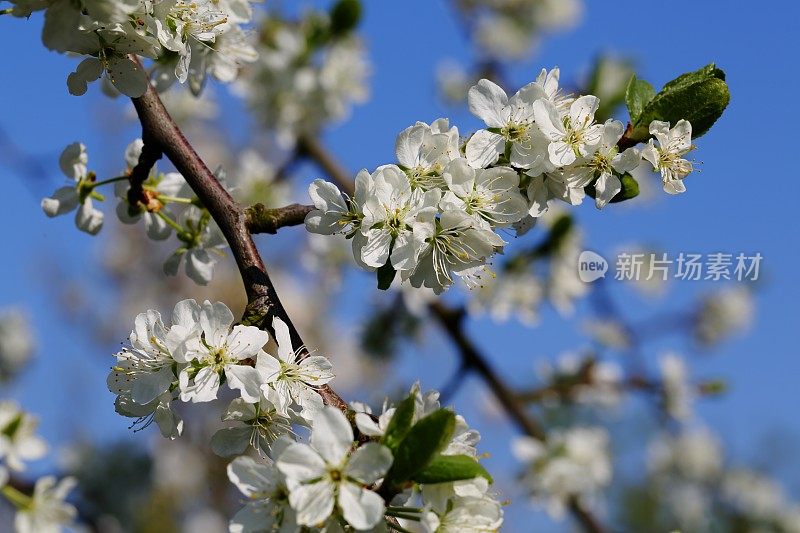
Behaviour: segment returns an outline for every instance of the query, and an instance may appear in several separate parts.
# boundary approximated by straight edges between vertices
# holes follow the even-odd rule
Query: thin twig
[[[539,440],[545,440],[546,434],[540,425],[527,413],[514,392],[491,367],[485,358],[466,335],[462,326],[465,314],[463,310],[451,310],[439,301],[429,304],[429,309],[457,348],[466,367],[480,375],[491,389],[498,401],[503,407],[508,415],[523,432]]]
[[[263,204],[259,203],[249,207],[245,211],[246,225],[251,234],[265,233],[276,234],[277,230],[283,227],[299,225],[303,223],[307,214],[315,208],[311,205],[293,204],[280,208],[266,208]]]
[[[182,175],[219,227],[229,244],[242,278],[248,301],[243,320],[272,332],[272,318],[277,317],[284,321],[289,329],[293,345],[297,347],[304,346],[302,339],[282,304],[248,228],[246,212],[235,202],[198,155],[168,113],[154,88],[150,84],[145,94],[132,100],[142,126],[145,145],[150,144],[164,153]],[[320,393],[326,404],[334,406],[344,411],[348,409],[347,403],[326,385],[320,388]]]

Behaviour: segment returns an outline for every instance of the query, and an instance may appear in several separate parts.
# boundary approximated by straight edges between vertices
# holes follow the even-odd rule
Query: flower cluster
[[[143,147],[142,139],[135,139],[125,150],[126,168],[120,176],[98,181],[95,173],[88,170],[88,155],[84,144],[74,143],[66,147],[60,158],[60,167],[70,181],[68,185],[61,187],[41,202],[42,209],[50,217],[62,215],[77,209],[75,222],[78,229],[94,235],[101,230],[104,217],[103,212],[93,206],[93,200],[104,202],[105,196],[98,191],[99,187],[113,183],[117,202],[116,212],[121,222],[132,225],[143,219],[147,236],[154,240],[166,240],[174,233],[181,245],[164,263],[164,273],[175,275],[184,261],[187,276],[200,285],[207,285],[212,278],[215,264],[224,254],[223,249],[226,245],[224,237],[205,209],[199,206],[182,175],[176,172],[160,173],[154,166],[144,181],[134,186],[131,179],[133,170],[140,158]],[[216,173],[220,180],[225,181],[221,171]]]
[[[322,356],[301,357],[304,347],[294,348],[287,324],[277,318],[273,322],[277,355],[273,356],[262,349],[270,340],[270,334],[253,326],[233,325],[235,319],[229,308],[221,302],[199,304],[194,300],[184,300],[175,305],[170,326],[166,325],[157,311],[151,310],[137,316],[129,339],[131,344],[116,355],[117,360],[108,377],[108,387],[117,397],[115,405],[120,414],[137,419],[134,425],[144,427],[155,421],[165,437],[174,438],[183,432],[183,421],[170,405],[176,400],[195,403],[216,400],[221,386],[225,384],[239,396],[229,407],[226,418],[240,422],[245,431],[226,431],[215,438],[217,449],[243,451],[251,444],[260,450],[289,429],[291,423],[311,420],[323,403],[316,389],[333,378],[330,363]]]
[[[76,508],[63,501],[75,483],[74,479],[67,478],[57,481],[55,477],[49,476],[41,477],[36,481],[32,495],[28,495],[15,488],[10,477],[11,472],[19,472],[25,470],[25,462],[42,458],[48,449],[46,443],[35,433],[38,425],[38,420],[22,410],[14,402],[4,401],[0,403],[0,494],[17,509],[13,527],[17,533],[35,533],[43,531],[59,531],[62,525],[70,524],[77,514]]]
[[[27,317],[21,310],[14,308],[0,310],[0,382],[6,382],[19,373],[30,359],[35,346],[35,342]]]
[[[422,393],[416,384],[406,399],[395,406],[385,404],[379,417],[363,404],[352,404],[352,424],[341,410],[325,406],[318,389],[333,379],[332,366],[324,356],[310,355],[303,346],[295,348],[288,325],[276,317],[272,322],[274,349],[270,348],[271,334],[252,326],[235,325],[232,313],[224,304],[186,300],[177,303],[168,324],[156,310],[138,314],[129,338],[130,345],[116,355],[117,362],[108,376],[108,388],[117,395],[116,412],[137,419],[133,426],[144,427],[155,421],[164,436],[173,439],[183,433],[183,421],[171,406],[176,401],[198,403],[216,400],[224,384],[235,394],[222,419],[231,424],[217,431],[211,438],[211,449],[220,456],[237,456],[228,467],[229,478],[249,500],[231,521],[231,531],[294,530],[300,526],[321,528],[343,526],[366,531],[390,519],[422,527],[421,531],[459,531],[472,521],[483,526],[477,530],[495,530],[503,522],[500,505],[489,492],[488,473],[479,465],[476,445],[480,437],[463,418],[440,406],[437,392]],[[311,428],[309,443],[297,442],[296,426]],[[428,452],[408,455],[407,449],[421,446]],[[423,441],[439,443],[431,449]],[[255,450],[258,460],[246,455]]]
[[[261,463],[249,457],[237,457],[228,467],[229,478],[249,501],[231,520],[231,531],[294,531],[300,526],[331,530],[347,527],[357,530],[373,530],[390,520],[404,530],[425,532],[494,531],[502,525],[502,511],[499,504],[488,492],[489,483],[484,477],[467,475],[457,481],[416,483],[404,490],[392,490],[396,493],[387,506],[384,498],[401,459],[393,455],[391,433],[401,422],[394,419],[409,416],[408,424],[412,427],[422,421],[447,411],[440,408],[436,391],[422,394],[415,385],[408,399],[396,407],[385,405],[380,416],[373,416],[370,409],[362,404],[353,404],[356,425],[364,439],[355,442],[353,429],[342,412],[332,407],[326,407],[316,413],[311,422],[311,435],[308,444],[294,441],[286,435],[275,441],[268,456]],[[476,431],[469,429],[464,419],[456,415],[454,428],[439,457],[449,457],[477,465],[475,445],[480,437]]]
[[[681,181],[691,170],[691,164],[681,157],[691,149],[691,125],[682,119],[671,130],[668,123],[653,121],[649,130],[654,137],[641,152],[637,147],[619,148],[625,129],[620,121],[611,119],[600,125],[593,120],[600,101],[592,94],[573,98],[559,90],[559,69],[542,70],[538,78],[509,98],[500,87],[484,78],[469,90],[470,111],[486,123],[487,128],[476,131],[462,146],[458,130],[445,119],[412,125],[397,137],[396,148],[397,163],[380,166],[374,172],[360,171],[356,177],[354,197],[344,197],[335,185],[318,179],[308,189],[316,208],[305,220],[310,232],[325,234],[343,233],[352,240],[355,259],[365,269],[399,274],[414,287],[426,286],[439,294],[453,282],[453,275],[463,277],[468,284],[480,285],[489,259],[507,244],[496,231],[513,227],[521,234],[557,200],[576,205],[582,202],[588,191],[595,196],[597,208],[602,208],[623,190],[621,177],[638,167],[643,157],[662,173],[665,191],[672,193],[684,191]]]
[[[249,68],[239,84],[253,111],[267,127],[275,131],[281,145],[291,148],[300,134],[315,135],[325,123],[346,118],[353,104],[365,102],[369,94],[366,82],[370,70],[361,41],[351,34],[331,35],[331,22],[325,13],[310,11],[297,24],[270,18],[263,24],[259,59]]]
[[[522,437],[513,442],[513,451],[516,457],[528,465],[523,481],[530,490],[534,501],[543,503],[553,516],[562,516],[571,498],[591,498],[611,481],[612,470],[608,449],[609,437],[605,429],[588,427],[575,427],[564,430],[555,430],[549,433],[545,443],[530,437]]]
[[[482,53],[501,60],[517,60],[526,57],[536,45],[542,33],[573,26],[579,19],[583,10],[583,2],[579,0],[458,0],[456,4],[470,20],[475,21],[471,25],[476,43]]]
[[[250,0],[115,0],[111,1],[83,0],[78,1],[58,0],[33,1],[27,0],[8,0],[12,3],[11,14],[18,17],[29,17],[33,11],[44,11],[43,43],[49,50],[87,56],[67,79],[68,90],[75,95],[85,94],[88,84],[104,75],[119,92],[131,97],[141,97],[148,85],[148,78],[141,64],[130,56],[142,56],[153,60],[152,77],[157,88],[166,89],[177,79],[182,83],[187,81],[196,95],[202,88],[206,78],[210,75],[223,82],[234,81],[241,64],[254,61],[257,55],[241,26],[252,19]]]

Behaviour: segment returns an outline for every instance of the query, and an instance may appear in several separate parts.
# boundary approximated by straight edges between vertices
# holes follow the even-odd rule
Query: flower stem
[[[385,513],[386,515],[407,520],[415,521],[420,522],[421,518],[418,514],[408,513],[403,513],[399,511],[386,509]]]
[[[169,202],[174,203],[191,204],[195,201],[189,198],[173,197],[169,196],[159,195],[158,200],[166,203]]]
[[[156,214],[178,233],[182,233],[186,230],[180,225],[162,212],[158,211]]]
[[[424,511],[420,508],[415,508],[403,506],[387,506],[386,509],[388,511],[406,513],[421,513]]]
[[[32,506],[32,498],[16,489],[10,485],[5,485],[1,490],[4,497],[18,509],[22,509]]]
[[[93,182],[89,184],[92,188],[94,188],[108,184],[125,180],[127,180],[130,178],[127,176],[118,176],[104,180]]]

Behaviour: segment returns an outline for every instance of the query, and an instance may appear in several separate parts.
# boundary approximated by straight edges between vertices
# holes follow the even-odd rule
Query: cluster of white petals
[[[38,420],[24,411],[13,401],[2,401],[0,405],[0,491],[15,508],[14,529],[15,533],[33,533],[62,531],[62,526],[71,524],[77,514],[76,508],[64,500],[75,484],[75,480],[68,477],[58,481],[52,476],[41,477],[35,483],[32,496],[20,492],[10,481],[11,473],[17,473],[25,470],[25,462],[40,459],[47,453],[47,446],[43,439],[37,434]]]
[[[155,421],[165,437],[174,438],[183,432],[183,421],[172,408],[173,401],[200,403],[216,400],[223,384],[235,391],[238,397],[227,411],[225,419],[241,423],[239,428],[227,428],[215,438],[214,448],[224,454],[242,452],[250,446],[263,451],[282,434],[290,432],[291,423],[311,420],[323,405],[317,389],[332,379],[331,364],[322,356],[300,357],[303,347],[293,348],[287,325],[276,317],[273,322],[278,356],[267,353],[264,348],[270,340],[270,335],[254,326],[234,325],[234,315],[224,303],[205,301],[202,305],[193,300],[184,300],[175,305],[170,325],[165,324],[159,312],[152,310],[138,315],[129,338],[130,345],[116,355],[117,360],[108,377],[108,387],[117,397],[115,407],[120,414],[137,419],[134,425],[144,427]]]
[[[175,276],[183,262],[187,276],[200,285],[207,285],[212,279],[215,265],[224,255],[224,249],[227,245],[221,232],[206,210],[196,205],[194,196],[182,175],[176,172],[162,173],[154,166],[142,182],[136,185],[137,193],[132,199],[132,174],[139,161],[144,145],[142,139],[135,139],[125,150],[125,168],[120,176],[98,181],[96,174],[88,169],[88,158],[86,147],[80,143],[73,143],[66,147],[59,160],[61,169],[70,180],[70,184],[56,190],[51,197],[44,198],[40,204],[46,215],[53,217],[77,210],[75,221],[77,228],[95,236],[102,227],[104,214],[93,205],[93,200],[104,202],[105,196],[99,192],[98,187],[113,183],[117,217],[125,224],[135,224],[142,219],[148,237],[158,241],[167,239],[174,233],[181,245],[164,262],[164,273]],[[216,175],[223,183],[225,176],[221,168]]]
[[[236,78],[240,65],[253,61],[258,57],[241,26],[251,21],[252,11],[249,0],[8,0],[12,3],[11,14],[18,17],[29,17],[33,11],[44,11],[43,43],[48,49],[85,57],[66,81],[71,94],[80,95],[86,93],[88,84],[104,75],[117,91],[131,97],[140,97],[148,87],[148,77],[142,64],[130,56],[139,56],[153,60],[152,77],[157,89],[166,89],[176,80],[182,83],[188,81],[194,93],[199,94],[208,75],[227,83]]]
[[[575,25],[580,19],[584,8],[582,0],[459,0],[455,5],[463,11],[463,15],[474,21],[473,38],[481,53],[500,60],[517,60],[525,58],[535,49],[543,33],[569,28]]]
[[[575,427],[563,430],[555,430],[549,433],[545,442],[529,437],[522,437],[514,441],[513,448],[514,456],[528,465],[523,480],[535,502],[543,504],[553,516],[562,516],[571,498],[585,499],[594,496],[611,481],[612,469],[609,454],[609,437],[605,429],[590,427]]]
[[[387,268],[415,287],[428,287],[438,294],[452,284],[455,276],[463,278],[468,286],[482,285],[491,257],[502,252],[506,243],[498,231],[523,233],[557,201],[580,205],[588,192],[594,195],[597,208],[602,208],[623,190],[622,177],[640,166],[643,152],[655,170],[661,171],[666,192],[675,193],[692,166],[680,157],[691,148],[691,125],[683,119],[671,130],[668,123],[654,121],[650,129],[658,144],[652,138],[642,153],[636,146],[620,150],[618,145],[626,130],[620,121],[611,119],[602,124],[594,122],[600,99],[591,95],[576,97],[564,94],[559,87],[559,69],[542,70],[537,78],[510,97],[492,81],[482,79],[468,91],[469,110],[487,124],[462,143],[458,130],[445,119],[412,125],[399,135],[396,144],[397,164],[382,165],[370,173],[366,169],[357,173],[353,198],[343,195],[335,185],[319,179],[308,188],[316,209],[306,217],[306,227],[313,233],[346,235],[352,242],[355,261],[367,271]],[[585,289],[573,274],[559,279],[559,265],[553,266],[554,285],[558,285],[554,304],[565,313],[571,311],[572,292],[579,296]],[[562,265],[574,271],[573,257]],[[538,294],[530,293],[528,300],[535,300]]]
[[[26,364],[30,359],[33,353],[35,343],[28,317],[22,310],[15,308],[0,309],[0,382],[6,381],[17,374]]]
[[[258,461],[246,456],[238,457],[228,466],[228,477],[248,500],[231,521],[230,530],[235,532],[312,530],[317,531],[384,531],[388,516],[407,531],[421,532],[496,531],[502,523],[503,515],[500,504],[490,493],[488,481],[482,477],[454,482],[415,484],[386,502],[380,493],[382,484],[394,461],[392,453],[382,439],[397,409],[385,402],[380,416],[373,416],[370,407],[354,402],[355,423],[363,438],[357,441],[351,424],[342,412],[332,407],[320,408],[309,422],[311,433],[308,443],[294,441],[291,435],[284,435],[275,440],[269,451]],[[457,416],[453,436],[442,451],[442,455],[462,455],[477,459],[475,446],[480,437],[476,431],[469,428],[462,417]],[[416,384],[411,390],[414,400],[412,424],[440,409],[437,392],[422,393]]]
[[[279,143],[285,147],[292,147],[300,135],[315,135],[326,123],[347,119],[352,105],[365,102],[369,95],[367,81],[370,71],[364,47],[357,37],[350,34],[336,37],[325,43],[312,46],[313,34],[321,25],[330,24],[323,12],[310,12],[296,24],[271,18],[262,31],[259,58],[247,71],[238,86],[246,97],[253,111],[267,127],[275,131]]]

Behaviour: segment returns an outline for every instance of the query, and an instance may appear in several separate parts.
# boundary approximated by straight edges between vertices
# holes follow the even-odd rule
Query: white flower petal
[[[75,209],[79,204],[79,200],[76,187],[66,186],[56,190],[51,197],[44,198],[41,202],[41,206],[43,210],[48,217],[53,217],[65,214]]]
[[[470,166],[477,168],[484,168],[489,166],[496,162],[505,149],[505,140],[501,135],[484,130],[478,130],[467,142],[465,153]]]
[[[322,457],[308,445],[300,443],[293,443],[286,447],[277,457],[276,467],[289,479],[301,483],[323,476],[326,471],[326,464]]]
[[[236,325],[228,336],[226,341],[228,354],[232,357],[239,360],[250,358],[255,358],[262,348],[269,340],[269,333],[253,326]]]
[[[225,374],[230,388],[240,391],[241,398],[250,403],[257,403],[260,399],[261,394],[262,378],[257,369],[253,367],[245,365],[227,365],[225,368]]]
[[[226,342],[230,328],[234,321],[234,317],[230,309],[223,302],[218,302],[212,303],[206,300],[202,306],[199,322],[204,334],[206,343],[213,348],[222,348]]]
[[[358,530],[364,530],[369,529],[375,526],[381,521],[384,511],[384,500],[376,493],[349,482],[345,482],[340,485],[338,499],[338,503],[344,518],[351,526]]]
[[[80,230],[92,235],[96,235],[102,228],[104,215],[101,211],[94,209],[90,198],[87,198],[78,208],[75,221],[76,225]]]
[[[296,520],[298,524],[309,526],[319,526],[328,518],[333,510],[334,504],[334,487],[330,482],[321,481],[316,483],[305,485],[300,485],[293,488],[290,493],[289,498],[292,508],[296,510]]]
[[[486,79],[481,79],[477,84],[469,89],[468,94],[468,100],[470,111],[476,116],[480,118],[490,127],[503,127],[505,122],[502,115],[502,110],[508,103],[508,98],[504,90],[494,83]]]
[[[228,465],[227,470],[228,478],[240,491],[245,496],[249,498],[260,493],[270,493],[277,487],[280,475],[274,466],[262,464],[257,462],[251,457],[243,456],[235,459]]]
[[[329,464],[336,465],[341,464],[352,444],[354,439],[352,429],[344,414],[336,408],[328,406],[319,411],[313,419],[313,428],[310,440],[312,446]]]
[[[368,442],[360,447],[350,456],[345,471],[346,475],[367,485],[372,484],[384,476],[392,464],[393,459],[391,451],[386,447],[375,442]]]

